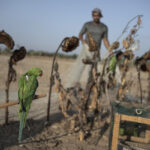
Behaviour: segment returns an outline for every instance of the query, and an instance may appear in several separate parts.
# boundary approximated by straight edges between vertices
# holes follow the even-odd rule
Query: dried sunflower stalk
[[[141,20],[141,16],[138,16],[138,19],[136,25],[134,25],[132,29],[131,29],[129,34],[122,42],[123,46],[126,50],[130,50],[130,49],[133,43],[134,45],[135,42],[134,37],[135,37],[137,32],[140,28],[142,21]]]

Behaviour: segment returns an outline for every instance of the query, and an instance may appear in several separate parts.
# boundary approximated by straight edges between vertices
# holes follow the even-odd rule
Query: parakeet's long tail
[[[25,116],[26,116],[26,112],[22,112],[21,114],[20,121],[19,131],[18,142],[20,143],[22,138],[22,134],[24,126]]]

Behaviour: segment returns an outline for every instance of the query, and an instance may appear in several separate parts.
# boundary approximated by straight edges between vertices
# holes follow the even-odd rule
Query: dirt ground
[[[57,95],[53,89],[51,109],[50,123],[46,123],[46,114],[49,84],[49,79],[51,68],[52,58],[47,57],[27,56],[24,60],[20,61],[15,67],[17,74],[17,80],[20,75],[26,72],[33,67],[40,67],[43,71],[43,77],[39,78],[39,87],[36,93],[39,94],[46,93],[47,97],[42,98],[34,101],[31,108],[30,112],[29,112],[27,124],[28,128],[25,128],[23,132],[23,143],[19,145],[17,140],[18,136],[19,123],[18,118],[18,106],[16,105],[9,108],[9,125],[4,125],[5,109],[0,109],[0,150],[26,150],[30,149],[35,150],[42,149],[47,150],[45,149],[52,150],[108,150],[109,127],[108,122],[109,124],[109,119],[107,116],[106,120],[101,120],[99,127],[94,129],[91,135],[83,142],[79,142],[79,136],[77,133],[73,133],[67,130],[67,125],[63,116],[58,108],[58,104]],[[1,67],[0,76],[0,104],[5,103],[5,83],[7,75],[7,71],[8,67],[7,65],[9,57],[10,56],[0,55],[0,69]],[[69,70],[73,64],[75,60],[69,59],[57,59],[60,66],[60,73],[64,83],[68,80],[65,78],[67,75]],[[10,101],[17,100],[17,82],[13,82],[15,83],[11,83],[10,92]],[[141,75],[144,87],[143,85],[143,89],[147,94],[146,90],[148,85],[147,80],[148,75],[144,73]],[[130,79],[137,78],[136,75],[135,68],[132,69],[128,75]],[[140,94],[136,92],[139,88],[137,82],[134,88],[129,91],[135,93],[136,96]],[[115,95],[112,89],[109,94],[112,95],[111,99],[115,99],[114,95]],[[147,95],[143,95],[146,97]]]
[[[9,108],[9,125],[4,125],[5,109],[0,109],[0,149],[11,150],[18,149],[20,150],[25,149],[30,149],[35,150],[39,149],[66,150],[86,150],[107,149],[108,143],[108,137],[109,131],[107,131],[106,135],[99,141],[101,131],[98,129],[94,129],[93,134],[86,141],[82,142],[79,141],[79,135],[76,133],[71,133],[66,129],[67,125],[66,126],[64,118],[58,108],[57,94],[56,94],[54,89],[52,96],[51,113],[50,120],[51,120],[49,124],[46,124],[46,114],[48,94],[49,84],[49,77],[51,68],[52,58],[46,57],[36,57],[30,56],[19,62],[15,67],[17,74],[17,80],[20,75],[26,72],[33,67],[40,67],[43,71],[43,76],[37,80],[39,80],[39,87],[36,94],[46,93],[47,97],[39,99],[33,102],[31,109],[29,114],[27,123],[29,128],[25,128],[23,132],[23,138],[24,144],[18,145],[17,139],[18,137],[19,122],[18,119],[18,106],[16,105]],[[0,76],[0,104],[5,103],[5,83],[7,75],[7,69],[8,69],[7,65],[9,57],[10,56],[0,55],[0,69],[1,67]],[[58,59],[59,66],[61,77],[65,83],[65,77],[73,64],[75,60],[67,59]],[[17,100],[17,82],[13,82],[15,83],[11,83],[10,90],[10,101]],[[102,122],[101,126],[105,124]],[[106,123],[106,129],[108,127]]]

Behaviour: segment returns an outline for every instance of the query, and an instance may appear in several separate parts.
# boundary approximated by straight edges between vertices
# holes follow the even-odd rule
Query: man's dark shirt
[[[99,24],[96,24],[92,21],[88,22],[86,22],[83,26],[79,34],[86,34],[86,39],[85,39],[88,44],[87,32],[88,33],[90,33],[97,44],[98,44],[99,48],[101,47],[101,42],[104,37],[105,37],[107,38],[108,34],[108,29],[106,25],[100,22]]]

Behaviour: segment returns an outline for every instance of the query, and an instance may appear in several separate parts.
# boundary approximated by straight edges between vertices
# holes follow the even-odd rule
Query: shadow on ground
[[[64,118],[62,114],[58,112],[58,113],[53,114],[50,116],[51,122],[46,125],[45,126],[46,121],[46,117],[42,118],[38,120],[28,119],[27,122],[27,126],[30,128],[24,128],[23,132],[23,136],[22,138],[23,140],[27,138],[37,136],[35,135],[41,133],[46,126],[49,126],[55,123],[61,122],[60,121]],[[0,150],[2,150],[6,148],[14,145],[18,145],[18,140],[17,142],[18,137],[19,125],[19,121],[13,121],[6,125],[0,125]]]

